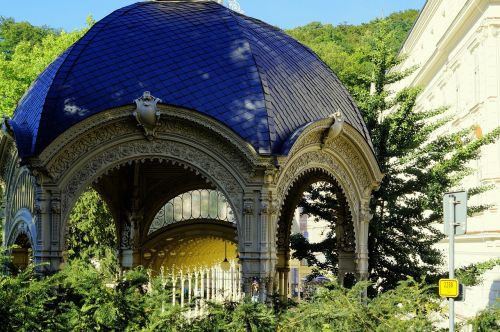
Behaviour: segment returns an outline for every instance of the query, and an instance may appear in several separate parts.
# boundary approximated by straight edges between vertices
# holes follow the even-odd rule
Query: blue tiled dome
[[[86,118],[108,109],[130,104],[147,90],[167,104],[187,108],[207,115],[223,123],[255,147],[258,153],[280,155],[289,143],[288,138],[306,124],[326,117],[340,108],[346,116],[346,121],[356,128],[369,141],[368,134],[361,116],[352,99],[332,71],[308,49],[281,31],[258,20],[235,13],[213,1],[150,1],[137,3],[117,10],[97,23],[78,41],[49,66],[38,78],[20,103],[11,122],[20,156],[24,158],[37,155],[61,133]]]

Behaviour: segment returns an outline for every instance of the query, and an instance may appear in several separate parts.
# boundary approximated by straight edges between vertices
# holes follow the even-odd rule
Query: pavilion
[[[21,100],[12,119],[6,119],[0,139],[0,172],[4,189],[5,220],[3,237],[5,245],[19,244],[12,254],[21,265],[31,253],[43,274],[57,271],[64,262],[68,217],[79,196],[89,187],[94,188],[108,205],[115,223],[120,264],[124,269],[142,265],[157,271],[163,269],[196,272],[188,281],[206,292],[216,280],[228,280],[234,293],[250,294],[253,281],[259,282],[259,297],[263,302],[270,293],[288,296],[289,240],[291,223],[297,204],[308,186],[321,180],[335,184],[335,194],[341,206],[336,213],[340,281],[347,272],[366,280],[368,273],[368,231],[371,193],[379,186],[382,177],[363,118],[351,97],[333,72],[311,51],[275,27],[233,11],[214,1],[141,1],[117,10],[97,23],[78,41],[48,66]],[[224,268],[223,259],[231,264]]]

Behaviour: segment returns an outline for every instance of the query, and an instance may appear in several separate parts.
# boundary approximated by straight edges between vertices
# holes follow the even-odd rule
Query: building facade
[[[442,107],[448,107],[447,113],[452,119],[437,135],[466,128],[474,128],[471,134],[479,138],[500,125],[500,1],[486,0],[428,0],[409,35],[400,52],[407,57],[398,69],[404,69],[416,66],[415,72],[393,88],[397,89],[406,86],[419,86],[424,88],[417,100],[416,106],[417,110],[427,110]],[[469,218],[466,235],[456,237],[456,267],[500,257],[500,141],[482,148],[481,158],[469,165],[476,170],[463,181],[463,190],[483,185],[492,186],[491,191],[469,198],[469,205],[482,204],[491,205],[488,209]],[[486,305],[493,304],[500,295],[500,267],[488,272],[482,285],[467,289],[465,302],[459,303],[456,310],[459,315],[470,316]],[[448,240],[444,239],[438,246],[447,255]]]

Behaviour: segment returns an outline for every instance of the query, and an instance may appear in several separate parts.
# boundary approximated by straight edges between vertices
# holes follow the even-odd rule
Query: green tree
[[[46,26],[38,27],[34,26],[27,22],[17,22],[12,18],[0,17],[0,52],[8,58],[9,60],[14,52],[16,46],[21,42],[27,42],[33,45],[39,43],[48,35],[59,33],[55,30]]]
[[[391,20],[378,20],[371,30],[366,30],[363,40],[353,53],[354,61],[361,61],[360,67],[366,68],[370,75],[362,76],[359,85],[351,87],[362,111],[373,142],[375,154],[385,176],[379,190],[374,192],[371,206],[374,217],[370,224],[369,244],[370,256],[370,277],[379,291],[393,288],[408,275],[417,278],[426,275],[436,275],[440,273],[441,253],[432,246],[444,236],[432,226],[442,220],[442,194],[451,188],[460,186],[460,181],[472,171],[468,166],[468,162],[477,158],[483,145],[491,143],[499,136],[500,128],[476,140],[471,134],[472,128],[453,133],[440,135],[435,139],[432,134],[449,120],[444,115],[446,109],[441,109],[418,112],[414,109],[415,100],[419,92],[419,88],[406,88],[391,96],[385,87],[405,77],[411,71],[399,72],[394,69],[403,60],[397,54],[396,43],[398,30],[391,30]],[[303,211],[329,221],[332,229],[326,241],[312,244],[297,236],[292,239],[292,247],[299,258],[310,257],[317,248],[321,248],[323,252],[335,250],[334,218],[337,198],[324,185],[309,189],[309,198],[302,201]],[[488,188],[480,187],[469,189],[469,196],[481,193]],[[471,213],[479,211],[486,206],[478,206],[470,209]],[[335,270],[336,262],[332,260],[329,265]]]
[[[372,66],[366,61],[368,42],[367,35],[378,28],[381,20],[377,19],[360,25],[341,24],[336,26],[314,22],[304,26],[288,30],[288,34],[309,47],[332,69],[354,97],[358,103],[362,102],[365,92],[369,90],[372,79]],[[387,38],[388,47],[395,52],[400,48],[418,15],[418,10],[408,10],[400,12],[392,13],[383,20],[391,33]]]
[[[0,45],[5,42],[5,51],[0,51],[0,109],[1,115],[12,116],[18,102],[38,75],[59,55],[83,35],[88,29],[83,29],[78,31],[67,33],[63,31],[59,32],[44,28],[32,28],[36,31],[48,31],[44,36],[43,32],[21,34],[10,37],[0,36],[3,39]],[[10,30],[5,28],[5,31],[30,31],[32,30],[20,28],[18,23],[6,19],[6,26],[12,26],[17,27]],[[93,24],[92,18],[88,18],[88,23]]]
[[[500,331],[500,306],[498,302],[497,305],[490,306],[485,309],[481,311],[472,319],[467,322],[472,325],[474,332],[491,332]]]
[[[11,116],[19,100],[39,74],[59,55],[63,52],[82,36],[94,22],[90,16],[87,21],[88,27],[84,29],[69,33],[44,27],[35,27],[26,22],[16,23],[11,19],[0,19],[0,109],[2,115]],[[116,241],[114,233],[113,222],[109,212],[97,193],[93,191],[88,191],[81,196],[70,217],[69,226],[69,237],[68,242],[70,258],[81,257],[91,258],[95,256],[103,257],[111,253]]]
[[[68,223],[68,238],[66,239],[68,248],[68,258],[85,258],[83,259],[97,258],[101,259],[107,256],[113,256],[113,252],[116,246],[116,236],[115,225],[111,215],[106,205],[95,190],[90,189],[82,194],[76,203],[70,215]]]
[[[368,284],[364,282],[358,283],[351,289],[344,288],[334,283],[324,288],[318,289],[313,299],[309,302],[302,302],[295,308],[290,309],[282,318],[279,323],[282,331],[299,331],[304,332],[322,331],[326,332],[341,331],[365,332],[370,331],[434,331],[430,313],[438,313],[439,301],[435,298],[431,289],[422,282],[417,282],[411,278],[400,282],[395,289],[384,293],[373,299],[367,299],[366,303],[361,300],[359,295]]]

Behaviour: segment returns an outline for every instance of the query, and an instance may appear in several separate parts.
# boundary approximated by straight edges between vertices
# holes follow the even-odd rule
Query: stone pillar
[[[356,244],[357,242],[356,262],[357,260],[357,276],[359,281],[366,280],[368,279],[368,253],[369,255],[368,246],[369,223],[373,216],[370,212],[370,198],[367,199],[363,199],[361,203],[358,226],[357,239]]]
[[[137,266],[141,264],[140,247],[140,226],[142,223],[142,215],[136,212],[132,212],[123,218],[121,225],[120,248],[120,261],[121,267],[125,269],[129,269]]]
[[[185,296],[184,292],[185,282],[184,275],[182,271],[181,269],[180,278],[180,304],[182,308],[184,305],[184,294]]]
[[[255,279],[259,285],[259,301],[263,302],[267,301],[268,297],[273,291],[273,284],[277,257],[276,252],[276,204],[274,200],[275,193],[274,178],[276,171],[273,167],[260,171],[262,183],[260,187],[256,187],[248,190],[244,197],[244,207],[242,212],[243,228],[242,240],[239,247],[240,251],[240,259],[243,288],[245,295],[250,297],[256,291],[252,291],[252,283]]]
[[[191,303],[192,299],[192,275],[188,270],[188,303]]]
[[[290,272],[290,268],[287,267],[284,271],[284,299],[286,300],[289,296],[291,294],[290,291],[289,278]]]
[[[35,211],[36,237],[34,245],[34,260],[37,265],[37,270],[39,274],[50,274],[59,270],[63,261],[63,249],[65,244],[64,237],[65,232],[61,225],[61,210],[60,193],[57,189],[47,185],[42,185],[37,188],[36,192]]]
[[[176,277],[174,273],[172,273],[172,305],[175,305],[176,303]]]

